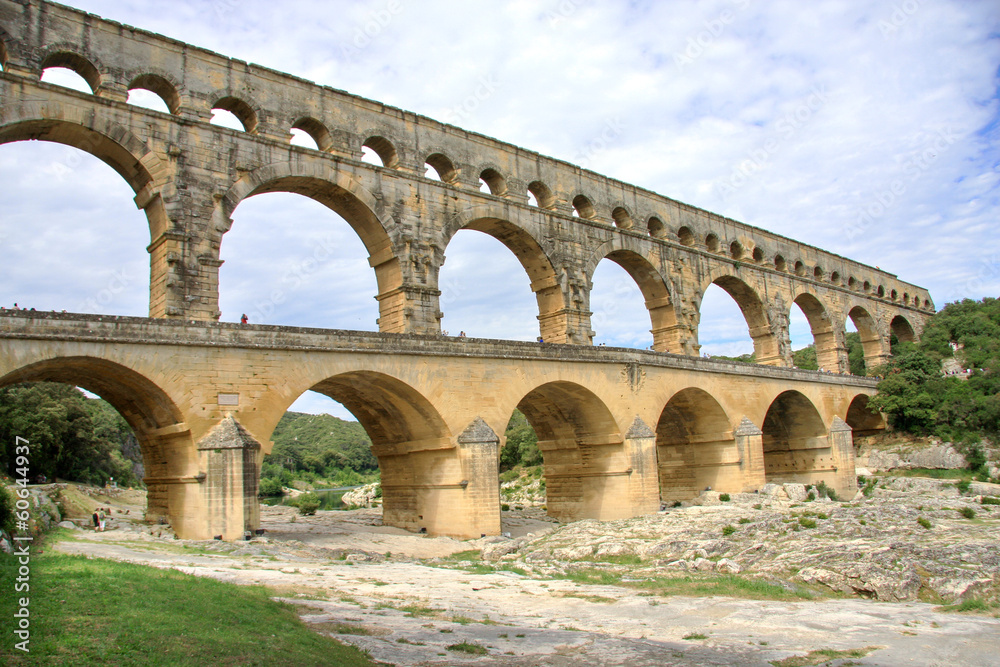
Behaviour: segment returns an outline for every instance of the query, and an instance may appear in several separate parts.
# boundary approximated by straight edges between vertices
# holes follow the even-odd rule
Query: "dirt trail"
[[[295,517],[287,508],[264,508],[263,521],[269,539],[236,544],[174,540],[152,537],[121,517],[118,528],[101,534],[84,531],[57,545],[58,550],[172,568],[239,584],[265,584],[301,609],[301,616],[320,631],[350,630],[367,634],[336,634],[338,639],[367,650],[377,660],[396,665],[761,665],[818,649],[847,650],[869,648],[866,656],[827,663],[865,665],[996,665],[1000,649],[1000,620],[990,617],[942,613],[925,603],[881,603],[856,599],[828,599],[804,602],[751,601],[727,598],[651,597],[624,587],[582,585],[563,579],[533,579],[510,572],[479,574],[421,561],[476,548],[480,542],[422,536],[379,525],[378,511],[321,512],[315,517]],[[504,528],[519,533],[551,530],[549,522],[519,517]],[[489,654],[479,657],[447,649],[464,641],[485,647]]]

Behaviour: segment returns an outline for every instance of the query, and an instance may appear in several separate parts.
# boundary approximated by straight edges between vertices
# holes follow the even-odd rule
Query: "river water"
[[[327,489],[318,489],[311,491],[320,498],[320,510],[341,510],[346,509],[342,502],[343,495],[349,491],[360,487],[356,486],[349,486]],[[286,496],[280,497],[268,497],[260,498],[261,503],[269,506],[280,505],[288,505],[292,497]]]

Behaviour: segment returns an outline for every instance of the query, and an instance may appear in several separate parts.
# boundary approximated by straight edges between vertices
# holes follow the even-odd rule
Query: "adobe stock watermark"
[[[460,103],[444,112],[444,120],[451,124],[457,124],[470,118],[486,101],[492,97],[502,84],[493,74],[480,76],[477,86],[472,93],[464,98]]]
[[[554,9],[549,9],[545,14],[549,27],[554,28],[565,22],[576,13],[580,6],[586,4],[587,0],[560,0]]]
[[[682,51],[674,52],[674,65],[680,73],[686,67],[692,64],[706,52],[726,31],[729,26],[736,22],[739,11],[745,11],[750,5],[752,0],[733,0],[735,9],[725,9],[716,17],[703,22],[704,29],[687,39],[685,47]]]
[[[888,19],[880,19],[877,25],[882,35],[887,38],[897,32],[918,12],[921,7],[921,0],[905,0],[900,3],[894,3]]]
[[[590,168],[595,157],[607,150],[613,143],[619,139],[624,132],[626,125],[621,117],[615,117],[607,120],[598,136],[586,143],[573,159],[573,163],[583,168]]]
[[[902,164],[903,177],[894,179],[880,191],[875,194],[874,200],[857,211],[854,221],[846,229],[847,238],[852,241],[861,236],[888,212],[908,190],[908,186],[918,179],[961,137],[949,128],[942,131],[921,151]]]
[[[279,282],[280,287],[274,289],[266,298],[257,300],[254,304],[254,309],[248,315],[250,323],[261,323],[266,321],[276,312],[276,307],[286,302],[289,294],[301,288],[308,278],[334,257],[339,241],[335,235],[331,234],[316,243],[313,248],[311,254],[302,260],[294,262],[281,278]]]
[[[16,435],[14,448],[15,460],[15,484],[17,488],[14,517],[17,535],[11,536],[15,544],[12,554],[17,558],[17,571],[14,580],[14,594],[30,594],[31,557],[30,546],[33,539],[29,532],[29,523],[30,493],[27,488],[29,476],[30,456],[29,440]],[[26,653],[30,653],[30,597],[15,597],[14,628],[13,633],[21,641],[14,644],[16,649]]]
[[[97,294],[86,299],[78,305],[77,312],[88,313],[96,313],[113,302],[120,294],[127,290],[134,281],[134,277],[128,272],[127,268],[122,268],[112,273],[105,287],[97,292]]]
[[[400,0],[388,0],[384,7],[369,13],[365,20],[355,26],[351,33],[350,40],[341,45],[341,55],[344,60],[352,60],[358,58],[365,49],[369,46],[386,30],[396,17],[403,12],[404,7]]]
[[[750,151],[745,159],[735,166],[729,176],[716,187],[723,198],[727,198],[749,182],[754,176],[767,167],[772,158],[825,106],[828,100],[828,93],[825,85],[818,85],[792,110],[779,119],[774,125],[773,131],[775,135],[765,141],[763,145]]]

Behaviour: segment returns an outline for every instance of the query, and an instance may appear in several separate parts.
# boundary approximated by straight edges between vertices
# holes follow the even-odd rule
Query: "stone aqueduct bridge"
[[[821,367],[847,371],[845,325],[850,319],[860,332],[870,366],[890,355],[889,338],[915,339],[934,309],[928,292],[887,273],[494,139],[41,0],[0,0],[0,143],[43,139],[79,148],[109,163],[130,185],[150,225],[150,321],[3,317],[3,382],[48,378],[74,382],[111,399],[141,435],[149,464],[152,512],[164,512],[186,535],[235,534],[254,522],[249,491],[256,483],[256,465],[281,411],[309,387],[336,396],[358,416],[372,434],[386,481],[387,521],[440,532],[474,534],[498,530],[495,477],[484,487],[485,460],[513,407],[520,404],[545,442],[550,509],[559,516],[618,516],[655,507],[657,458],[665,496],[675,495],[673,466],[707,456],[676,487],[691,492],[708,476],[721,479],[716,487],[750,488],[765,478],[765,451],[793,451],[770,472],[810,479],[824,469],[845,489],[850,448],[841,447],[849,407],[873,391],[867,380],[803,373],[789,369],[718,365],[697,358],[701,296],[714,282],[735,298],[745,316],[760,364],[790,367],[789,312],[797,304],[809,319]],[[278,191],[299,193],[331,207],[353,227],[366,247],[378,284],[379,334],[333,334],[259,327],[239,331],[217,323],[220,251],[238,203],[255,194]],[[522,263],[537,299],[540,335],[553,347],[441,339],[438,276],[449,241],[460,229],[474,229],[500,240]],[[603,258],[618,263],[634,278],[646,300],[655,353],[593,349],[589,302],[592,273]],[[89,94],[39,81],[48,67],[72,68],[90,84]],[[138,87],[160,95],[169,114],[129,105],[127,92]],[[211,125],[212,109],[232,111],[246,131]],[[292,128],[314,138],[315,150],[290,144]],[[363,146],[379,154],[381,167],[361,161]]]
[[[617,519],[657,511],[663,500],[690,498],[708,486],[727,492],[751,491],[770,481],[824,482],[845,494],[856,490],[852,431],[882,428],[881,418],[864,409],[876,383],[872,379],[636,350],[402,334],[351,332],[154,319],[8,311],[0,314],[0,386],[25,381],[59,381],[86,387],[114,405],[137,433],[146,463],[149,518],[166,518],[182,537],[239,536],[258,525],[257,493],[260,456],[270,449],[269,436],[286,409],[309,388],[335,398],[356,415],[371,437],[382,474],[385,523],[463,537],[500,532],[498,461],[506,423],[517,406],[535,428],[543,454],[549,514],[564,521],[577,518]]]

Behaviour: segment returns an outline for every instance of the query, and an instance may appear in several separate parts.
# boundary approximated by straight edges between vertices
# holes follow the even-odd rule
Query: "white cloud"
[[[903,279],[929,288],[938,306],[957,298],[1000,294],[1000,246],[996,223],[1000,197],[1000,104],[996,63],[1000,61],[1000,6],[992,2],[752,2],[748,0],[672,3],[553,0],[488,4],[401,0],[338,2],[336,12],[318,11],[315,2],[179,1],[158,12],[140,0],[74,0],[73,4],[93,13],[424,114],[562,159],[586,163],[594,170],[896,273]],[[104,293],[118,268],[143,274],[148,231],[121,179],[106,167],[73,157],[73,150],[32,145],[0,146],[0,247],[7,251],[0,278],[5,300],[62,310]],[[277,285],[288,297],[261,322],[373,329],[377,310],[367,255],[345,221],[303,199],[270,195],[242,203],[223,245],[222,300],[224,319],[232,321]],[[441,277],[463,294],[444,304],[446,330],[531,340],[537,334],[536,307],[523,270],[499,244],[468,231],[450,245]],[[625,289],[611,262],[602,262],[595,278],[594,313],[617,310],[597,326],[599,343],[645,347],[649,326],[637,288]],[[738,308],[705,300],[700,337],[706,351],[737,354],[752,349]],[[338,234],[338,251],[291,289],[288,277],[328,233]],[[129,285],[104,306],[103,312],[145,314],[142,285]],[[800,323],[792,335],[796,347],[809,339]],[[886,200],[896,183],[903,192]]]

